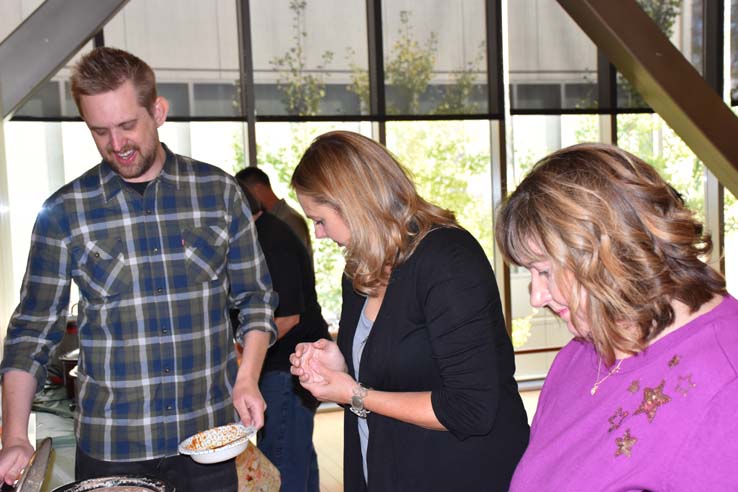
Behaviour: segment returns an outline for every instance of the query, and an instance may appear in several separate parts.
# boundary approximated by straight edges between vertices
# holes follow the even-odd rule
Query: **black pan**
[[[79,481],[54,489],[52,492],[104,492],[108,490],[116,490],[115,487],[137,487],[143,491],[150,492],[175,492],[175,487],[170,484],[159,479],[144,476],[126,475],[117,475],[115,476],[96,478]]]

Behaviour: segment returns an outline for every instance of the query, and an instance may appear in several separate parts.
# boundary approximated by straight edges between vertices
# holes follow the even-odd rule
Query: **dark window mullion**
[[[239,47],[240,93],[241,116],[245,117],[247,128],[248,166],[257,166],[257,154],[255,125],[256,121],[255,114],[254,84],[253,71],[254,73],[250,16],[250,0],[237,0]]]

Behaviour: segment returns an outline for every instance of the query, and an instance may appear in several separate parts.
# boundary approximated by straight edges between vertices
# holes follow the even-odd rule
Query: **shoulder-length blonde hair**
[[[556,280],[571,288],[568,298],[575,328],[578,308],[587,305],[580,314],[589,322],[591,340],[599,354],[610,364],[615,360],[614,350],[634,354],[643,350],[648,343],[674,321],[674,312],[670,304],[673,299],[683,302],[694,312],[716,294],[726,294],[724,278],[701,260],[712,248],[711,239],[675,190],[661,178],[654,168],[635,156],[615,147],[602,144],[580,144],[560,150],[539,161],[499,210],[496,228],[496,241],[508,261],[524,267],[548,257],[552,264]],[[578,297],[581,286],[586,293],[586,304]],[[571,273],[572,282],[566,283],[564,272]]]
[[[336,210],[347,224],[351,237],[344,251],[346,262],[345,273],[352,279],[354,290],[373,296],[387,283],[391,268],[404,262],[413,252],[418,243],[432,228],[442,226],[457,226],[453,213],[429,203],[419,196],[407,172],[384,146],[373,140],[353,132],[335,131],[317,137],[303,155],[291,179],[291,185],[296,191]]]

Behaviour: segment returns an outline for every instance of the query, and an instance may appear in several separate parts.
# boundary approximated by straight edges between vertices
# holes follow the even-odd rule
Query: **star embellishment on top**
[[[670,361],[669,360],[668,365],[671,369],[672,368],[676,366],[680,363],[680,359],[681,359],[679,355],[674,355]]]
[[[660,384],[654,388],[644,388],[643,395],[643,400],[638,408],[634,413],[634,415],[644,413],[647,417],[650,424],[655,417],[657,410],[663,405],[671,401],[671,397],[663,393],[665,382],[663,379]]]
[[[607,432],[610,432],[619,428],[624,420],[629,416],[629,412],[622,409],[620,406],[615,412],[608,420],[610,426]]]
[[[682,394],[682,396],[686,396],[689,391],[697,385],[692,381],[692,374],[690,373],[685,376],[678,376],[678,383],[674,389],[677,392]]]
[[[615,452],[615,457],[620,455],[624,455],[627,457],[631,457],[632,446],[633,447],[637,441],[637,438],[633,437],[630,433],[630,429],[627,429],[625,433],[622,437],[616,438],[615,441],[617,448]]]

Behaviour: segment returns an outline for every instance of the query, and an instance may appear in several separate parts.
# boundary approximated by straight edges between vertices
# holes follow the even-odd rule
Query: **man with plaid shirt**
[[[149,474],[173,483],[178,491],[236,491],[237,477],[233,460],[215,465],[201,465],[177,453],[178,442],[200,431],[240,419],[245,425],[263,426],[265,404],[257,384],[266,349],[277,337],[272,315],[277,301],[248,206],[235,180],[215,167],[173,153],[159,141],[158,128],[166,119],[169,103],[157,95],[153,70],[137,57],[118,49],[96,48],[78,63],[72,77],[72,95],[103,159],[101,163],[53,194],[44,204],[35,224],[20,303],[10,320],[1,368],[3,380],[3,432],[0,456],[0,478],[11,484],[34,452],[25,434],[34,393],[43,386],[51,353],[63,336],[72,280],[80,288],[79,317],[78,408],[74,419],[77,444],[75,471],[77,480],[116,474]],[[236,338],[244,347],[242,363],[238,365],[229,313],[230,308],[240,311]]]

